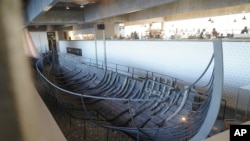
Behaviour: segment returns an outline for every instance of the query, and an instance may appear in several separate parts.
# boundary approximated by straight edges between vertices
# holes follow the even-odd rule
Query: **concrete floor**
[[[134,139],[130,137],[126,134],[122,132],[114,130],[103,128],[96,125],[92,122],[86,120],[86,121],[78,119],[72,118],[64,111],[58,107],[59,106],[55,104],[55,102],[45,95],[47,93],[39,91],[45,103],[46,104],[57,123],[63,133],[68,141],[134,141]]]

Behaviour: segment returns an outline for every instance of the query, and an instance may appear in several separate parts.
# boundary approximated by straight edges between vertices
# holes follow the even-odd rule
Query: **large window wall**
[[[229,34],[235,34],[233,35],[241,34],[241,30],[246,26],[249,26],[250,29],[250,13],[241,13],[239,14],[226,15],[222,16],[208,17],[193,19],[186,20],[174,21],[165,22],[165,26],[164,27],[166,36],[164,37],[169,38],[171,38],[171,36],[175,36],[175,38],[192,38],[199,37],[200,33],[202,29],[205,29],[206,34],[211,34],[214,27],[216,29],[219,34],[219,36],[225,37]]]
[[[241,34],[242,29],[247,26],[248,26],[248,30],[250,30],[250,13],[246,13],[243,11],[242,13],[236,14],[225,15],[221,16],[207,17],[193,19],[189,19],[174,21],[167,21],[147,22],[139,24],[135,23],[134,25],[124,26],[124,31],[122,31],[126,34],[124,35],[125,39],[134,39],[133,34],[133,33],[137,33],[139,37],[138,39],[199,39],[200,34],[203,29],[205,29],[205,38],[209,39],[211,38],[212,30],[215,28],[218,34],[218,37],[225,38],[225,37],[229,38],[237,37],[237,35]]]

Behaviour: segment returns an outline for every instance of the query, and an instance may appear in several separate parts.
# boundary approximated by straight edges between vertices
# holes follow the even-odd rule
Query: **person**
[[[241,30],[241,34],[247,33],[246,34],[248,33],[248,29],[246,25],[242,31]]]
[[[139,37],[136,31],[134,31],[134,39],[139,39]]]
[[[212,33],[212,37],[217,38],[218,34],[218,33],[215,28],[213,28]]]
[[[200,39],[204,39],[204,37],[205,29],[203,29],[200,34]]]
[[[134,39],[134,32],[131,32],[131,34],[130,39]]]

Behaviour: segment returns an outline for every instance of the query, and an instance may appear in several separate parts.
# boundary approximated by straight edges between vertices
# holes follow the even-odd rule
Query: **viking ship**
[[[205,138],[212,127],[217,115],[219,105],[222,86],[222,69],[221,65],[222,55],[221,47],[216,47],[218,51],[211,55],[211,60],[208,60],[208,65],[194,83],[188,83],[179,79],[165,75],[125,66],[115,64],[111,65],[101,65],[79,61],[71,57],[55,53],[50,54],[39,59],[36,64],[36,68],[40,79],[40,83],[48,92],[51,97],[55,99],[58,105],[69,114],[73,117],[81,119],[87,119],[99,126],[106,128],[123,131],[138,141],[164,141],[169,140],[173,141],[196,140],[201,140]],[[210,76],[206,83],[200,83],[205,74]],[[214,46],[219,43],[216,41]]]

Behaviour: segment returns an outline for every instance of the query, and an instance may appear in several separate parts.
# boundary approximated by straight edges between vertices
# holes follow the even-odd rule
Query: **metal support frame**
[[[223,99],[220,101],[224,103],[223,111],[222,116],[223,121],[225,119],[225,115],[227,106],[227,101],[224,99]]]
[[[105,34],[105,30],[102,30],[103,34],[103,38],[104,50],[104,57],[105,71],[107,68],[107,57],[106,44]]]
[[[96,35],[97,37],[96,30],[95,28],[95,50],[96,64],[97,68],[98,66],[98,54],[97,43],[97,39]],[[96,26],[95,25],[95,27],[96,27]]]
[[[213,41],[214,55],[214,80],[212,96],[208,112],[206,117],[201,127],[198,132],[191,140],[192,141],[200,141],[206,138],[209,133],[211,130],[217,118],[217,116],[219,112],[221,101],[222,94],[223,88],[224,73],[223,72],[223,57],[222,40],[215,40]]]

